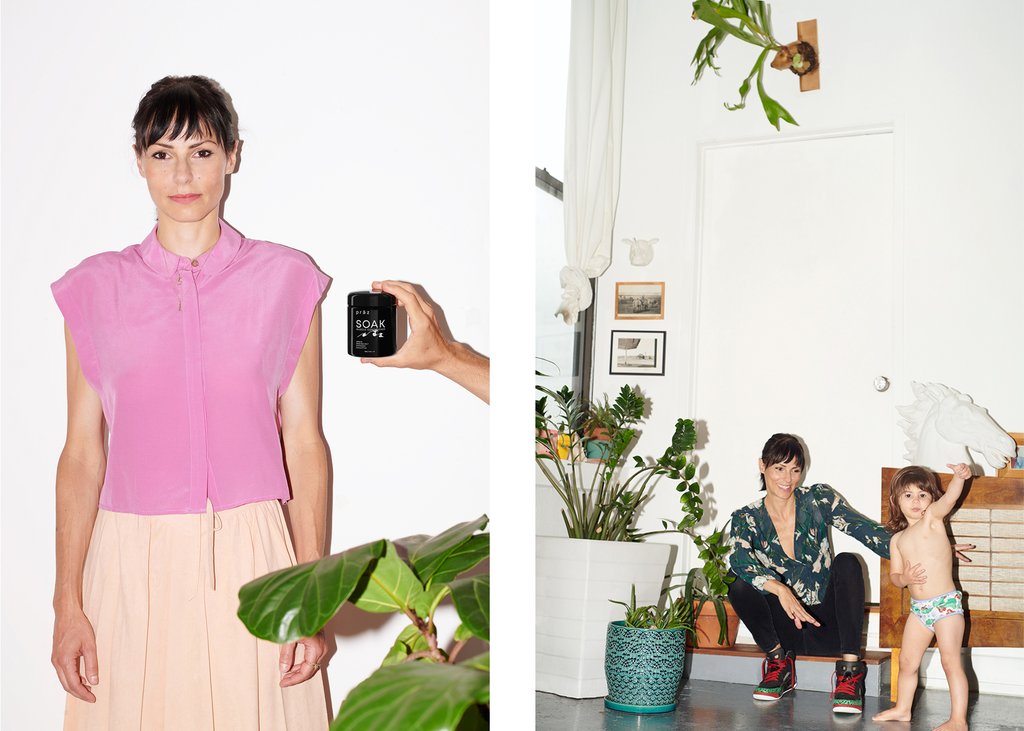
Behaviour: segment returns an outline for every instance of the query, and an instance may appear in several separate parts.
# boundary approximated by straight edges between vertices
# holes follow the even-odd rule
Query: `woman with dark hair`
[[[826,484],[801,486],[805,457],[799,441],[791,434],[775,434],[765,443],[759,463],[763,497],[733,513],[730,533],[733,545],[731,568],[737,578],[729,587],[729,600],[760,648],[766,652],[762,681],[752,693],[757,700],[776,700],[795,687],[795,655],[842,656],[836,665],[836,682],[832,697],[833,712],[862,713],[866,667],[861,658],[861,637],[863,626],[865,589],[861,565],[853,553],[841,553],[833,559],[829,525],[848,534],[885,559],[889,558],[889,534],[877,523],[854,511],[843,497]]]
[[[281,647],[252,637],[237,617],[239,586],[265,573],[323,556],[326,527],[326,451],[319,427],[319,302],[330,280],[301,251],[243,237],[219,218],[227,176],[234,171],[238,153],[236,125],[226,93],[211,79],[194,76],[162,78],[143,96],[134,119],[136,163],[157,209],[157,224],[140,244],[86,258],[51,286],[64,317],[67,358],[68,426],[56,478],[57,536],[53,664],[67,695],[65,729],[327,729],[328,718],[320,666],[326,651],[323,634]],[[280,507],[288,501],[291,536]]]

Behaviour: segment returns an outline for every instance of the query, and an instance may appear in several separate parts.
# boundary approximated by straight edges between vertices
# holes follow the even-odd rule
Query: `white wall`
[[[998,22],[948,1],[930,4],[927,12],[880,2],[826,5],[805,0],[776,4],[772,22],[781,41],[795,40],[795,21],[817,17],[822,60],[821,91],[800,94],[794,77],[767,69],[766,89],[800,121],[800,128],[784,127],[782,135],[881,124],[895,127],[902,194],[897,206],[900,261],[894,262],[898,282],[902,278],[903,320],[897,324],[897,403],[911,403],[909,380],[939,381],[970,394],[1008,431],[1021,431],[1024,420],[1024,391],[1019,384],[1024,344],[1010,335],[1021,313],[1021,272],[1024,268],[1024,154],[1024,92],[1018,71],[1015,30],[1024,20],[1024,3],[1000,3]],[[647,0],[630,4],[622,171],[613,264],[599,282],[594,393],[614,393],[622,384],[638,382],[653,402],[653,411],[634,454],[661,454],[678,416],[702,417],[691,413],[692,331],[699,143],[778,135],[768,124],[753,89],[746,110],[729,113],[721,104],[738,100],[737,89],[757,54],[734,39],[726,40],[721,53],[722,78],[710,73],[695,87],[690,59],[707,27],[692,20],[687,3]],[[614,281],[665,280],[667,313],[664,323],[645,323],[645,329],[667,329],[667,376],[633,379],[607,374],[609,332],[617,327],[614,317]],[[761,443],[735,458],[751,463],[751,485],[719,486],[717,523],[756,496],[754,465]],[[622,238],[660,238],[652,266],[632,268]],[[678,514],[675,492],[665,488],[650,503],[640,526],[656,528],[660,519]],[[877,499],[854,502],[856,507],[877,518]],[[890,464],[902,464],[902,435],[894,444]],[[1024,694],[1023,687],[990,689]],[[828,474],[809,474],[807,478],[828,481]]]
[[[167,74],[201,73],[219,80],[234,98],[245,146],[226,207],[226,219],[246,236],[274,241],[307,251],[334,282],[323,307],[324,365],[323,426],[334,462],[332,551],[380,538],[434,532],[487,511],[487,406],[433,373],[390,370],[361,365],[345,353],[345,295],[381,277],[420,282],[443,309],[455,337],[488,354],[488,11],[485,3],[401,1],[369,3],[182,2],[170,8],[121,0],[100,4],[12,0],[3,6],[3,622],[4,728],[57,728],[65,696],[49,663],[54,552],[53,480],[65,430],[63,322],[47,285],[87,255],[140,242],[154,224],[153,206],[132,162],[130,121],[139,99],[153,81]],[[388,622],[346,610],[329,672],[335,710],[350,688],[374,669],[405,621]]]

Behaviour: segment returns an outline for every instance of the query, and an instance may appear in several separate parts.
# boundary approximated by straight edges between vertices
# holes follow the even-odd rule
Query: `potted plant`
[[[732,36],[761,50],[750,72],[739,88],[740,99],[738,103],[723,105],[730,110],[744,109],[754,76],[759,97],[768,120],[778,130],[780,126],[780,119],[797,126],[796,121],[784,107],[766,93],[763,82],[764,65],[771,51],[775,54],[770,65],[777,70],[788,70],[802,77],[818,68],[817,52],[811,44],[800,41],[782,45],[775,37],[772,30],[770,5],[759,0],[696,0],[693,4],[693,18],[712,27],[698,45],[691,64],[696,66],[693,83],[697,83],[708,68],[718,74],[719,68],[715,63],[718,49],[728,36]]]
[[[553,430],[568,438],[567,460],[555,459],[550,451],[535,453],[537,466],[562,500],[564,507],[561,512],[568,538],[614,541],[636,540],[634,524],[638,509],[649,496],[656,470],[640,462],[631,474],[620,474],[619,468],[624,455],[634,443],[646,403],[638,388],[623,386],[603,421],[608,433],[608,450],[593,470],[584,471],[581,455],[585,453],[583,429],[587,423],[594,423],[592,407],[588,409],[567,386],[556,392],[541,386],[536,387],[555,403],[556,414],[553,418],[541,411],[542,400],[538,400],[537,420],[538,434]],[[546,440],[538,435],[537,442],[546,444]]]
[[[596,402],[591,405],[589,414],[584,424],[584,436],[585,454],[588,459],[599,460],[607,456],[610,445],[612,431],[616,426],[616,414],[606,395],[601,402]]]
[[[734,646],[738,631],[739,619],[727,598],[727,584],[720,579],[714,582],[708,581],[705,571],[707,564],[705,566],[692,568],[687,572],[683,595],[683,603],[690,608],[694,629],[688,637],[688,644],[693,647],[716,647],[725,648]]]
[[[646,533],[642,537],[666,533],[682,533],[695,543],[701,565],[690,569],[685,580],[683,596],[686,606],[691,607],[696,629],[691,635],[694,646],[706,645],[731,646],[735,643],[739,620],[727,600],[728,586],[735,579],[730,574],[725,558],[731,548],[727,541],[723,530],[714,530],[707,538],[695,530],[703,519],[704,511],[696,464],[691,454],[696,445],[697,434],[695,422],[681,418],[677,423],[672,447],[657,463],[657,473],[677,482],[676,489],[680,494],[681,519],[677,521],[662,521],[663,530]]]
[[[637,457],[628,466],[624,457],[634,444],[648,403],[637,387],[623,386],[603,419],[608,426],[608,450],[594,462],[587,462],[583,455],[584,425],[593,421],[592,411],[566,387],[556,391],[537,386],[554,410],[554,416],[538,413],[538,431],[558,427],[569,440],[566,461],[538,451],[535,458],[542,485],[538,485],[537,588],[537,689],[572,698],[599,697],[608,694],[603,665],[607,623],[614,618],[606,597],[625,595],[634,584],[639,602],[645,605],[656,604],[666,587],[677,545],[644,542],[634,523],[654,488],[656,478],[674,456],[680,442],[676,438],[660,460],[647,462]],[[560,530],[548,530],[545,507],[561,516]]]
[[[637,607],[635,587],[632,587],[630,604],[614,600],[609,600],[626,608],[626,618],[608,624],[605,658],[605,669],[608,687],[605,706],[615,710],[644,714],[669,712],[675,709],[677,692],[684,668],[686,636],[693,628],[690,609],[682,596],[671,602],[663,609],[650,605]]]
[[[459,653],[471,638],[489,642],[489,575],[470,571],[489,556],[489,535],[481,532],[489,520],[485,516],[461,523],[433,537],[416,536],[396,541],[381,540],[307,563],[274,572],[246,584],[240,590],[238,616],[255,637],[282,644],[320,631],[346,601],[370,613],[404,613],[411,621],[384,656],[380,668],[353,689],[342,703],[330,730],[396,728],[432,731],[487,728],[489,713],[489,652],[464,659]],[[440,645],[433,617],[440,603],[450,596],[461,623],[454,632],[454,644],[449,650]]]

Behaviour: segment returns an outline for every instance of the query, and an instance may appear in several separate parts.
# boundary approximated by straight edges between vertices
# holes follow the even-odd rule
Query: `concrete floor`
[[[677,731],[681,730],[720,731],[825,731],[833,729],[874,728],[890,731],[929,731],[948,719],[949,697],[945,690],[919,690],[913,710],[913,722],[875,724],[869,719],[872,715],[890,706],[887,699],[867,698],[863,716],[835,714],[831,711],[829,694],[798,689],[776,702],[762,702],[751,699],[752,688],[746,685],[695,680],[688,680],[683,683],[675,713],[641,716],[604,709],[603,699],[573,700],[545,693],[536,693],[538,731]],[[971,731],[1024,731],[1024,698],[972,694],[969,701],[968,721]]]

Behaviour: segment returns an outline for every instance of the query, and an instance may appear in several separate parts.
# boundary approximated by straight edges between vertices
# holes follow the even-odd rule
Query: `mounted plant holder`
[[[717,51],[728,34],[762,49],[749,74],[739,87],[740,101],[736,104],[725,103],[725,107],[731,111],[745,108],[746,99],[755,76],[758,94],[769,122],[778,130],[782,120],[794,125],[798,124],[789,112],[766,93],[763,82],[764,65],[770,52],[776,52],[770,65],[777,70],[789,70],[800,77],[800,91],[816,90],[820,87],[819,68],[819,54],[816,20],[802,21],[797,26],[798,41],[782,45],[774,36],[771,24],[771,8],[767,3],[754,0],[726,0],[722,3],[711,0],[696,0],[693,4],[693,19],[710,24],[712,28],[699,44],[692,61],[696,68],[693,83],[697,83],[709,67],[719,76],[719,67],[715,65]]]

